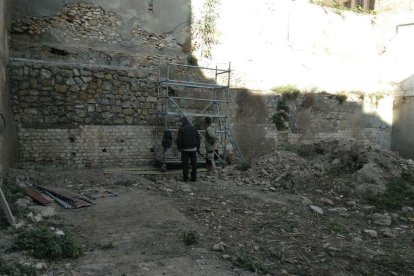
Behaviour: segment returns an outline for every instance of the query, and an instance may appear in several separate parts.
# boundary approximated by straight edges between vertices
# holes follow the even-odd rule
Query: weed
[[[272,88],[272,91],[278,93],[279,95],[280,93],[282,97],[288,100],[294,100],[300,95],[301,91],[294,85],[287,85],[285,86],[280,86]]]
[[[246,247],[242,246],[237,246],[235,249],[235,257],[234,264],[239,267],[246,269],[253,272],[260,272],[265,274],[274,272],[274,265],[272,264],[267,264],[264,262],[256,258]]]
[[[13,244],[10,250],[14,251],[21,250],[27,250],[30,255],[37,258],[55,260],[66,258],[76,258],[83,255],[83,250],[74,237],[68,230],[64,230],[64,235],[58,235],[48,227],[44,225],[42,225],[35,228],[25,230],[18,234],[18,235],[14,240]]]
[[[333,222],[328,222],[323,225],[323,228],[328,231],[343,234],[347,234],[349,232],[346,226],[343,225],[339,223]]]
[[[338,103],[342,105],[347,99],[347,96],[344,94],[337,94],[339,95],[335,95],[335,99],[339,102]]]
[[[300,146],[299,144],[288,144],[285,148],[284,150],[289,151],[294,153],[298,153]]]
[[[400,210],[404,206],[414,206],[414,171],[404,170],[400,177],[390,180],[386,185],[386,191],[382,194],[375,196],[369,196],[367,199],[378,208],[389,210]]]
[[[251,166],[250,166],[249,162],[245,161],[243,161],[235,168],[241,171],[248,171],[246,170],[250,169]]]
[[[9,203],[13,203],[17,201],[19,198],[23,197],[23,189],[13,181],[9,178],[5,178],[4,181],[2,188],[3,191],[5,196]]]
[[[289,128],[288,124],[289,114],[288,116],[289,110],[288,104],[287,102],[287,98],[283,97],[279,100],[276,109],[277,112],[272,116],[272,122],[277,126],[275,127],[279,130],[286,130]]]
[[[197,244],[199,239],[199,236],[196,231],[187,231],[182,234],[182,239],[184,243],[184,244],[188,246]]]
[[[17,275],[21,276],[30,275],[37,275],[36,270],[31,266],[25,266],[21,264],[17,263],[11,263],[6,261],[2,259],[0,259],[0,275]]]
[[[308,93],[304,94],[304,99],[301,105],[301,107],[305,109],[309,108],[313,106],[315,102],[315,94],[311,92],[312,93]]]
[[[193,55],[192,54],[188,54],[187,57],[187,61],[189,65],[198,66],[198,62],[197,58]]]

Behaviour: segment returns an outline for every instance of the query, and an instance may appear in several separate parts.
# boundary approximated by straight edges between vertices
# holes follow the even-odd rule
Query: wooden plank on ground
[[[48,205],[52,203],[52,200],[46,197],[40,193],[28,187],[27,186],[24,190],[24,193],[30,197],[36,202],[42,205]]]

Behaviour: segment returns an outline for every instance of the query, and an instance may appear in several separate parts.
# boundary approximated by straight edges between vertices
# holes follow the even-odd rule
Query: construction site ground
[[[17,182],[36,183],[40,185],[60,187],[78,191],[89,188],[107,189],[119,193],[117,197],[102,198],[92,207],[66,210],[56,205],[57,215],[46,219],[52,225],[72,231],[85,249],[85,254],[77,259],[66,259],[54,262],[33,259],[22,252],[5,253],[16,232],[2,224],[0,250],[2,258],[11,262],[32,263],[45,262],[38,274],[52,275],[266,275],[411,275],[414,270],[414,258],[413,235],[414,215],[411,205],[398,210],[390,211],[372,205],[359,194],[343,188],[347,178],[358,187],[360,170],[351,174],[325,174],[304,176],[302,185],[297,178],[300,174],[294,167],[302,158],[292,152],[277,152],[266,157],[251,162],[251,168],[243,171],[231,166],[219,170],[219,175],[212,177],[201,171],[197,182],[182,182],[180,174],[164,174],[143,175],[137,170],[12,170],[13,177]],[[401,159],[392,153],[373,147],[366,156],[376,154],[390,160],[396,170],[409,166],[412,161]],[[183,235],[190,232],[198,234],[198,244],[185,245]],[[273,158],[288,169],[271,171],[268,167]],[[310,167],[302,166],[301,172],[309,172]],[[268,178],[283,184],[269,184]],[[362,146],[357,152],[363,153],[366,148]],[[311,166],[324,163],[313,161]],[[388,165],[382,164],[384,172]],[[280,178],[269,176],[274,173]],[[352,160],[358,162],[354,155]],[[334,163],[347,161],[343,159]]]

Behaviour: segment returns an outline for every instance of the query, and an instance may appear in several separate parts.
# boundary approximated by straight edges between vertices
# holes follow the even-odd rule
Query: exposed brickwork
[[[21,151],[21,160],[23,165],[27,167],[32,167],[36,165],[42,165],[73,168],[96,167],[121,166],[132,166],[145,164],[154,159],[154,154],[150,151],[154,144],[154,128],[146,126],[108,126],[85,125],[73,128],[51,128],[47,129],[35,128],[19,128],[19,140]]]

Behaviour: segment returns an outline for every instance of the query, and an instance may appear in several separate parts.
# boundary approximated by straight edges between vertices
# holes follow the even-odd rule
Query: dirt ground
[[[296,161],[300,163],[302,172],[306,172],[306,168],[314,171],[319,168],[315,158],[299,159],[290,153],[280,153],[254,161],[250,170],[240,171],[229,165],[214,177],[201,173],[197,182],[182,183],[179,175],[136,175],[137,171],[95,170],[69,170],[15,171],[21,182],[66,188],[76,191],[89,188],[109,189],[118,193],[118,197],[99,199],[96,205],[87,208],[66,210],[56,205],[57,216],[47,220],[52,224],[69,229],[75,234],[86,250],[83,257],[47,263],[38,273],[45,275],[285,275],[411,275],[414,270],[414,213],[411,205],[398,210],[389,210],[373,205],[357,194],[348,191],[353,182],[358,187],[359,176],[364,169],[342,175],[321,173],[319,178],[310,174],[300,181],[296,178],[279,169],[279,184],[268,185],[269,177],[263,170],[270,159],[283,155],[285,161],[289,160],[291,174]],[[10,244],[13,232],[2,225],[1,232],[0,252],[4,253]],[[36,263],[43,260],[34,260],[21,253],[12,253],[2,255],[11,260]],[[183,244],[183,233],[194,231],[199,235],[198,243],[190,246]],[[397,168],[406,166],[405,160],[391,161]],[[379,156],[391,157],[375,149]],[[301,187],[307,178],[309,186]],[[308,160],[313,160],[310,167]],[[386,169],[385,162],[382,171]]]

